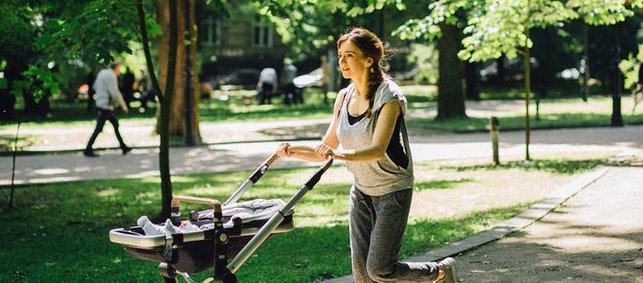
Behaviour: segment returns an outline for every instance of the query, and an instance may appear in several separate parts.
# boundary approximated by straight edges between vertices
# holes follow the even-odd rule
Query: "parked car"
[[[228,75],[224,76],[219,82],[219,86],[231,86],[236,88],[247,89],[252,89],[256,88],[260,72],[259,70],[253,69],[237,69]]]
[[[323,72],[321,68],[318,68],[314,70],[307,74],[301,75],[294,78],[293,82],[297,88],[314,87],[320,87],[322,86],[323,78]]]

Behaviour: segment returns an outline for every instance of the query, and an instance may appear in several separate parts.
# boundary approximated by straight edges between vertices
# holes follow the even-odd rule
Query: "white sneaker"
[[[142,216],[137,220],[137,224],[142,228],[145,233],[146,236],[164,235],[164,231],[163,227],[156,225],[149,220],[147,216]]]

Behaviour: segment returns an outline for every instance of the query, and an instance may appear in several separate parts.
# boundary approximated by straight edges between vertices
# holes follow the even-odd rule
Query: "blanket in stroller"
[[[214,236],[213,209],[191,212],[190,215],[189,224],[200,228],[196,230],[189,229],[185,230],[175,227],[168,233],[148,233],[140,226],[133,226],[128,229],[120,228],[110,231],[110,241],[124,246],[128,253],[142,259],[158,262],[168,262],[178,269],[187,272],[201,272],[212,267],[214,258],[213,254]],[[249,201],[229,204],[222,207],[224,219],[224,228],[230,240],[227,249],[228,258],[234,257],[248,242],[252,237],[266,222],[269,218],[280,210],[286,203],[281,199],[256,199]],[[285,218],[273,233],[281,233],[290,231],[294,229],[292,218],[295,211],[291,209],[285,214]]]

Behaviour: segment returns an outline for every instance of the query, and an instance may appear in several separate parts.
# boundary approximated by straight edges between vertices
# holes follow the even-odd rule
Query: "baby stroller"
[[[275,154],[269,157],[222,205],[218,200],[175,195],[171,204],[171,220],[173,225],[178,226],[181,222],[179,206],[181,202],[188,202],[212,205],[212,209],[190,213],[189,222],[202,228],[198,231],[167,233],[160,235],[146,235],[141,226],[112,229],[109,233],[110,242],[123,245],[127,252],[141,259],[159,262],[159,272],[165,282],[178,282],[177,278],[181,276],[188,282],[195,282],[188,274],[203,272],[210,268],[214,268],[214,275],[203,282],[236,282],[235,273],[241,266],[271,234],[287,232],[293,230],[293,207],[307,192],[313,189],[327,169],[332,165],[333,160],[330,156],[308,181],[286,202],[279,200],[256,200],[238,203],[242,195],[263,176],[271,164],[280,157]]]

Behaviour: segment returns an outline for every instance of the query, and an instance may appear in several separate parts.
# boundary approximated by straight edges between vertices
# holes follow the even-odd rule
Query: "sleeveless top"
[[[354,176],[354,186],[363,193],[372,196],[379,196],[413,187],[413,166],[406,127],[404,119],[398,119],[400,127],[399,137],[408,161],[406,168],[396,165],[387,152],[381,160],[364,162],[346,161],[347,168]],[[370,118],[365,118],[352,125],[348,122],[349,114],[347,108],[348,101],[355,93],[354,84],[349,85],[346,89],[339,113],[336,134],[343,148],[357,150],[365,148],[371,145],[375,126],[382,106],[389,101],[398,101],[401,108],[401,116],[405,115],[407,103],[400,88],[393,81],[385,80],[376,91]]]

